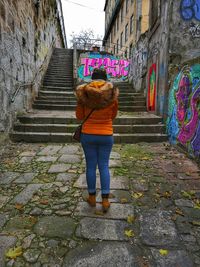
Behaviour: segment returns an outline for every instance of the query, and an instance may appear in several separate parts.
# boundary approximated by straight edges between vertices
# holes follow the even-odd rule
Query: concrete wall
[[[30,0],[25,1],[5,0],[0,0],[0,86],[0,131],[7,131],[11,128],[13,119],[15,119],[16,113],[20,113],[30,108],[33,98],[37,94],[40,83],[49,61],[53,46],[62,47],[63,43],[61,35],[59,22],[56,13],[56,1],[52,0],[42,0],[38,6],[34,5],[34,1]],[[20,89],[15,98],[12,97],[20,85]],[[33,86],[31,83],[34,81]]]
[[[85,53],[77,53],[77,74],[78,82],[84,81],[86,82],[91,80],[91,76],[94,69],[95,68],[103,68],[106,70],[108,78],[111,81],[125,81],[128,79],[129,67],[129,61],[125,59],[119,59],[116,57],[109,54],[97,52],[87,52]]]

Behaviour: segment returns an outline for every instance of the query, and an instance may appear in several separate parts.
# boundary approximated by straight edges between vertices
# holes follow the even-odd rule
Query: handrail
[[[36,73],[33,80],[31,81],[33,82],[25,83],[18,84],[18,85],[16,89],[10,98],[10,102],[13,103],[15,100],[16,96],[17,96],[20,89],[20,88],[28,86],[32,86],[35,82],[35,81],[39,74],[43,70],[45,65],[45,61],[46,61],[49,55],[49,53],[47,53],[44,59],[43,63],[40,67],[38,71]],[[51,45],[50,48],[51,49],[53,48],[55,44],[55,40],[54,40]]]

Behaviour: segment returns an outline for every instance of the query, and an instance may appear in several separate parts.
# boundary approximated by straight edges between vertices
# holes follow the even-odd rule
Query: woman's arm
[[[79,120],[83,120],[85,116],[84,112],[84,108],[81,104],[77,104],[76,109],[76,118]]]
[[[118,110],[118,100],[116,100],[113,105],[113,107],[112,120],[114,120],[116,118]]]

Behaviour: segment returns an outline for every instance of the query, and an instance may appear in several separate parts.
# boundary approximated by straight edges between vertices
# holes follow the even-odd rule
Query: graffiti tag
[[[152,65],[149,70],[148,83],[148,110],[151,111],[155,111],[155,107],[156,91],[156,64],[152,64]]]
[[[191,25],[189,30],[193,38],[200,38],[200,25],[198,24],[193,24]]]
[[[188,152],[192,155],[199,157],[200,155],[200,121],[199,117],[200,105],[200,64],[196,64],[191,67],[184,67],[181,71],[176,77],[173,84],[172,88],[170,89],[169,100],[169,110],[168,112],[169,116],[167,122],[167,128],[171,144],[172,143],[180,143],[187,148]]]
[[[129,62],[128,60],[112,58],[108,55],[104,57],[95,57],[93,54],[92,57],[85,57],[81,58],[81,64],[78,69],[78,75],[81,79],[85,80],[85,78],[90,78],[92,73],[95,68],[104,68],[106,71],[109,78],[120,78],[124,80],[128,77],[129,69]]]
[[[180,9],[181,16],[184,20],[188,21],[192,19],[195,19],[200,21],[200,0],[181,0]]]

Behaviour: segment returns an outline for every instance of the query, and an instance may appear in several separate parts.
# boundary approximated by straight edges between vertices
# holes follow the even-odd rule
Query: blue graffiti
[[[184,20],[188,21],[194,19],[200,21],[200,0],[181,0],[180,9],[181,16]]]

